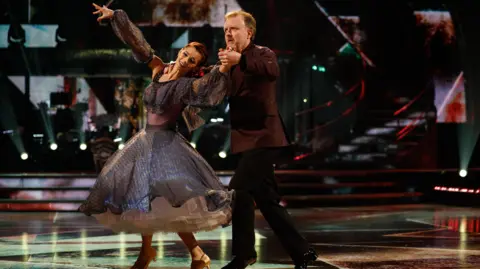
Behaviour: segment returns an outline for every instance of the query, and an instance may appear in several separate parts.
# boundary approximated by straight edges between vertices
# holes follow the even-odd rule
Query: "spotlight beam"
[[[43,122],[44,128],[46,132],[48,139],[48,140],[50,143],[54,143],[55,142],[55,138],[53,129],[53,125],[52,125],[50,116],[48,113],[48,107],[47,103],[43,102],[42,102],[38,104],[38,105]]]
[[[19,154],[25,153],[26,151],[21,137],[20,137],[18,124],[11,101],[8,94],[8,86],[4,83],[9,80],[2,74],[0,74],[0,124],[3,128],[7,130],[11,130],[11,134],[10,137],[17,150]]]

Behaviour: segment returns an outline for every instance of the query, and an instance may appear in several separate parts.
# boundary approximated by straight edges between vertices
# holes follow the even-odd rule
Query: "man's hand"
[[[218,53],[219,60],[221,61],[222,65],[231,66],[239,64],[241,58],[241,54],[231,49],[225,50],[221,49]]]

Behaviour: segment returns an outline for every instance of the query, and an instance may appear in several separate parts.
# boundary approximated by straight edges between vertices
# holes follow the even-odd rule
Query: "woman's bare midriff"
[[[150,125],[162,125],[170,123],[174,123],[183,109],[183,105],[178,104],[180,105],[172,105],[168,110],[161,114],[157,114],[152,112],[147,112],[147,123]]]
[[[154,113],[148,112],[147,115],[147,123],[150,125],[162,125],[168,122],[169,120],[169,118],[164,115],[159,115]]]

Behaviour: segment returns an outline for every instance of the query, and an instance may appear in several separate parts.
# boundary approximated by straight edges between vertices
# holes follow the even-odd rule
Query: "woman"
[[[207,60],[207,53],[204,45],[193,41],[180,51],[172,69],[167,75],[162,71],[166,66],[161,59],[153,55],[153,50],[145,40],[141,32],[129,19],[126,13],[120,9],[115,11],[93,4],[96,10],[93,14],[101,14],[97,21],[109,19],[115,33],[122,41],[131,46],[134,57],[137,61],[147,63],[152,70],[153,81],[145,90],[143,100],[147,109],[147,127],[138,133],[127,142],[123,150],[116,152],[106,163],[88,197],[78,210],[88,215],[94,215],[100,222],[116,232],[142,233],[142,248],[133,268],[147,268],[152,259],[155,260],[156,252],[151,245],[153,232],[176,232],[188,248],[192,257],[192,268],[210,267],[210,258],[202,252],[192,232],[211,230],[228,223],[231,217],[231,193],[226,191],[210,166],[173,127],[181,112],[190,130],[199,127],[203,122],[197,114],[200,107],[218,105],[225,96],[228,67],[224,65],[213,68],[210,73],[200,78],[193,77]]]

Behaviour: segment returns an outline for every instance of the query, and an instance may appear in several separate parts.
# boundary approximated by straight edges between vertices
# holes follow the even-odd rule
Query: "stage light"
[[[480,189],[473,189],[457,187],[438,186],[434,186],[433,190],[434,189],[436,191],[450,192],[454,192],[474,194],[480,194]]]
[[[86,150],[87,149],[87,145],[85,143],[81,143],[80,145],[80,149],[82,150]]]
[[[324,66],[320,66],[314,65],[312,66],[312,70],[321,72],[325,72],[326,70],[326,68]]]
[[[459,171],[460,178],[461,177],[466,177],[467,175],[467,171],[463,169]]]
[[[56,150],[58,147],[59,146],[55,143],[51,143],[50,145],[50,149],[52,150]]]
[[[29,156],[28,155],[28,154],[24,152],[25,153],[22,153],[20,157],[21,157],[22,160],[27,160]]]
[[[193,148],[196,148],[196,144],[192,142],[190,143]]]
[[[222,158],[226,158],[227,156],[227,155],[224,151],[220,151],[222,152],[219,152],[219,157]]]
[[[306,103],[308,102],[308,99],[304,98],[306,99],[303,99],[303,102]]]
[[[124,144],[122,143],[121,142],[118,146],[118,149],[121,150],[124,148]]]

